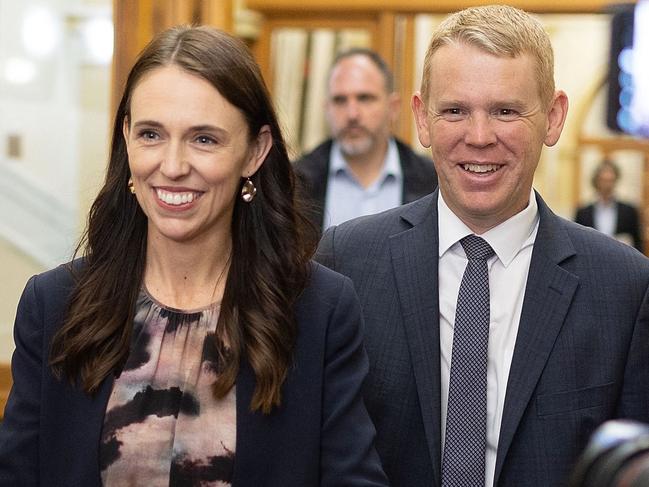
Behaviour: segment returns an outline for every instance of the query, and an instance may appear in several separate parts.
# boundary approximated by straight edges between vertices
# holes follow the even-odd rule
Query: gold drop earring
[[[244,202],[249,203],[253,200],[256,194],[257,190],[253,182],[252,182],[248,176],[243,184],[241,190],[241,197]]]

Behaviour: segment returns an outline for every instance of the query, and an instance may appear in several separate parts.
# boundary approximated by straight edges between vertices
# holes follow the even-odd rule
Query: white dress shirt
[[[593,217],[594,221],[594,227],[599,231],[607,235],[614,237],[616,232],[617,222],[617,203],[613,200],[606,202],[599,200],[594,205],[594,213]]]
[[[528,206],[524,210],[480,236],[490,244],[496,254],[488,260],[490,288],[490,323],[487,375],[486,487],[493,486],[497,449],[507,384],[520,318],[533,246],[538,228],[538,207],[532,190]],[[451,359],[456,306],[461,281],[467,262],[466,255],[459,241],[464,237],[473,233],[447,206],[440,192],[438,200],[439,260],[440,350],[441,366],[441,421],[443,446],[445,432]]]

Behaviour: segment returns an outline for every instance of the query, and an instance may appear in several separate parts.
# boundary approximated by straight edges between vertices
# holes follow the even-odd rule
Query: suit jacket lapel
[[[560,221],[537,194],[540,220],[531,260],[517,338],[509,375],[499,440],[494,485],[497,485],[502,466],[522,416],[528,405],[567,313],[578,285],[578,277],[560,267],[561,262],[575,254],[573,246]]]
[[[392,265],[408,343],[412,365],[414,372],[429,451],[435,477],[435,484],[439,484],[441,459],[440,448],[440,379],[439,336],[438,271],[437,190],[431,198],[423,198],[420,203],[405,208],[401,218],[413,227],[389,237]]]
[[[329,178],[329,172],[331,148],[333,144],[331,140],[329,140],[317,147],[312,156],[312,162],[309,167],[309,178],[311,194],[309,196],[310,200],[315,203],[315,207],[311,208],[312,214],[312,220],[318,229],[322,231],[324,223],[324,212],[326,200],[327,187]]]

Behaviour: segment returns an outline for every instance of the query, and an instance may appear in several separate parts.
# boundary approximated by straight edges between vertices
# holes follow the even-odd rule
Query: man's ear
[[[544,143],[549,147],[555,145],[559,139],[567,116],[568,108],[568,98],[565,92],[560,90],[555,92],[553,99],[547,114],[547,128]]]
[[[422,146],[428,148],[431,146],[430,135],[429,130],[428,109],[423,100],[419,91],[418,91],[413,94],[411,101],[411,106],[414,116],[419,140]]]
[[[251,152],[248,161],[245,166],[241,177],[250,177],[257,172],[265,160],[271,148],[273,143],[271,131],[269,125],[263,125],[261,128],[251,148]]]

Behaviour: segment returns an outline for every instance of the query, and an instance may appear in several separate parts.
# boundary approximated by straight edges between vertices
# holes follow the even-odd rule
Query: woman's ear
[[[128,116],[125,116],[123,120],[122,128],[122,132],[126,146],[128,147],[129,140],[130,126],[129,120]]]
[[[254,141],[248,161],[243,170],[242,177],[250,177],[257,172],[265,160],[273,144],[272,135],[269,125],[263,125]]]

